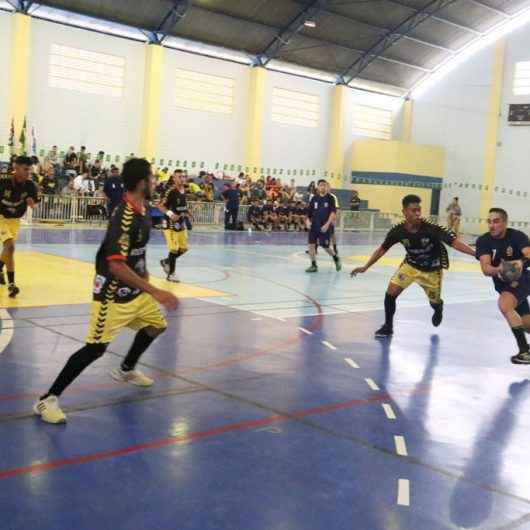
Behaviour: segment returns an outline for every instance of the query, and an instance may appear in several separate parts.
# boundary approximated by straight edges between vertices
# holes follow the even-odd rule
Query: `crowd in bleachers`
[[[306,209],[311,196],[315,191],[315,182],[311,182],[308,187],[297,187],[294,178],[284,183],[280,178],[268,176],[252,180],[248,174],[240,173],[236,178],[219,171],[213,172],[201,171],[194,175],[189,175],[186,169],[172,170],[168,167],[155,168],[156,186],[155,201],[164,195],[171,183],[174,172],[179,171],[183,174],[188,201],[211,202],[223,202],[225,189],[237,190],[239,204],[247,207],[246,222],[257,230],[304,230]],[[114,200],[109,194],[109,189],[115,188],[109,184],[119,178],[119,168],[110,162],[104,151],[99,151],[92,161],[83,145],[78,151],[72,145],[66,153],[59,153],[58,146],[53,146],[47,154],[41,158],[33,156],[32,178],[37,183],[42,194],[65,197],[89,197]],[[348,207],[352,210],[358,210],[360,202],[357,192],[354,191]],[[5,169],[9,171],[9,164]]]

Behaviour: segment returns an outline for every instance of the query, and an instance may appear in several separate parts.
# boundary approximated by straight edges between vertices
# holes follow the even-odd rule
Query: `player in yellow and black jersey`
[[[385,298],[385,324],[375,333],[375,337],[387,337],[393,335],[393,320],[396,308],[396,298],[413,283],[420,285],[424,290],[434,311],[431,323],[435,326],[440,326],[443,316],[443,301],[441,297],[442,277],[442,270],[448,268],[449,264],[448,254],[444,243],[463,253],[474,256],[475,252],[472,248],[457,239],[455,234],[447,229],[427,221],[421,217],[421,198],[415,195],[407,195],[402,201],[405,220],[392,228],[388,233],[384,241],[369,259],[365,266],[353,269],[351,276],[364,273],[382,257],[393,245],[400,243],[405,247],[406,253],[405,259],[390,281]]]
[[[9,297],[14,298],[19,293],[19,289],[15,284],[15,262],[14,257],[16,241],[18,237],[20,226],[20,220],[26,213],[28,206],[33,208],[38,201],[38,190],[36,185],[30,178],[30,174],[32,162],[28,156],[19,156],[14,161],[12,174],[5,178],[0,179],[0,241],[2,245],[2,252],[0,256],[0,285],[5,285],[4,266],[7,270]]]
[[[160,262],[163,269],[167,276],[167,280],[171,282],[179,282],[178,278],[175,274],[176,260],[188,251],[188,227],[190,213],[188,209],[185,192],[185,188],[184,177],[182,171],[178,170],[174,173],[172,186],[169,187],[158,208],[165,214],[165,225],[164,234],[168,248],[168,257]]]
[[[154,181],[150,164],[144,159],[133,158],[124,163],[122,177],[126,192],[123,203],[116,207],[110,219],[106,234],[96,256],[96,274],[94,280],[90,324],[85,346],[72,355],[47,393],[42,396],[34,407],[34,412],[48,423],[61,423],[67,420],[58,403],[58,397],[90,364],[103,355],[111,341],[126,327],[137,331],[132,346],[119,367],[109,373],[115,380],[145,387],[152,385],[154,380],[135,369],[138,360],[158,335],[165,331],[167,324],[158,304],[170,309],[177,309],[178,299],[169,292],[158,289],[149,283],[149,276],[146,266],[146,246],[149,239],[151,224],[147,203],[153,191]]]

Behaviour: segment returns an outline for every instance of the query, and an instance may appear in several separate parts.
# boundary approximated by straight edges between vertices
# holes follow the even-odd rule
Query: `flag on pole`
[[[32,139],[31,140],[31,153],[33,156],[37,156],[37,142],[35,130],[35,127],[33,126],[31,131],[31,135]]]
[[[9,141],[8,146],[9,144],[10,150],[10,154],[14,154],[15,140],[15,135],[14,118],[12,118],[11,123]]]
[[[27,127],[26,118],[24,118],[24,120],[22,128],[19,139],[20,149],[20,153],[24,155],[27,151],[26,150],[26,131]]]

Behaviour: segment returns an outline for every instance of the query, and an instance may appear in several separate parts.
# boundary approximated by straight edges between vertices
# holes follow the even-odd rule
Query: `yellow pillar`
[[[149,44],[146,49],[145,76],[144,83],[143,106],[143,114],[140,145],[140,155],[150,160],[157,157],[159,146],[159,136],[161,109],[161,99],[162,73],[165,49],[162,46],[154,44]]]
[[[248,119],[246,135],[245,156],[245,165],[250,167],[250,175],[254,176],[253,168],[262,166],[263,125],[264,120],[266,91],[268,72],[265,68],[259,67],[250,69],[249,100]]]
[[[334,188],[343,188],[342,175],[344,171],[345,136],[345,132],[347,97],[347,87],[343,85],[336,85],[333,89],[331,114],[330,135],[328,147],[327,164],[328,174],[334,174],[330,179],[330,185]]]
[[[17,12],[13,17],[11,47],[10,59],[8,75],[9,84],[8,101],[8,115],[9,121],[14,120],[17,141],[26,115],[28,110],[28,94],[30,70],[31,30],[31,17]]]
[[[402,122],[401,137],[401,141],[409,143],[411,142],[412,132],[413,105],[412,99],[406,99],[403,107]]]
[[[495,184],[497,151],[498,134],[501,106],[503,80],[504,76],[504,66],[506,42],[504,38],[496,43],[494,51],[494,60],[487,121],[484,169],[482,182],[483,188],[480,195],[480,218],[484,220],[487,218],[489,210],[492,206],[493,188]],[[486,228],[486,222],[482,221],[482,227]]]

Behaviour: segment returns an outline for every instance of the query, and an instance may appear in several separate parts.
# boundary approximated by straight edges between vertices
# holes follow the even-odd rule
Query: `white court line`
[[[260,321],[263,319],[261,318],[253,318],[250,320],[255,321]]]
[[[398,479],[398,487],[397,504],[403,506],[410,506],[410,484],[409,480],[405,479]]]
[[[336,350],[337,349],[334,345],[327,341],[322,341],[322,344],[326,346],[327,347],[332,350]]]
[[[297,328],[304,333],[308,335],[312,335],[314,333],[302,327]]]
[[[408,453],[406,444],[404,436],[396,435],[394,437],[395,445],[397,454],[403,456],[408,456]]]
[[[369,378],[365,378],[365,380],[368,385],[372,390],[376,391],[380,390],[380,389],[373,379]]]
[[[344,358],[345,362],[353,368],[359,368],[359,365],[354,361],[350,358]]]
[[[286,321],[285,319],[280,317],[276,317],[276,319],[282,322],[286,322]]]
[[[8,311],[4,309],[0,309],[0,318],[2,321],[2,330],[0,334],[0,354],[2,354],[12,339],[14,331],[13,327],[14,323]]]
[[[397,419],[396,418],[396,416],[390,404],[383,403],[382,406],[386,415],[388,419],[393,420]]]

